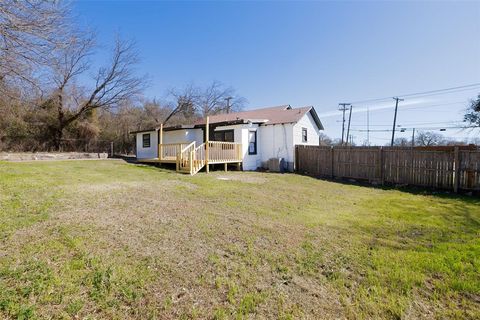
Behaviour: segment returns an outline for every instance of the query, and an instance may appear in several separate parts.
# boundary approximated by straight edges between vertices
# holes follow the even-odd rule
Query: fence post
[[[460,165],[459,148],[457,145],[454,149],[454,180],[453,178],[454,186],[453,184],[454,193],[458,193],[458,190],[460,178]]]
[[[415,183],[415,173],[414,162],[415,155],[414,148],[412,145],[411,149],[411,153],[410,158],[411,156],[410,163],[410,173],[409,177],[410,179],[409,183],[410,185],[414,185]]]
[[[380,167],[380,177],[381,185],[384,185],[384,156],[383,147],[380,147],[379,151]]]
[[[299,171],[299,155],[298,157],[299,151],[299,145],[296,145],[295,148],[295,156],[294,167],[294,171],[297,172]]]
[[[331,153],[330,151],[331,159],[331,174],[332,180],[335,176],[334,175],[335,172],[334,171],[334,146],[331,146]]]
[[[206,127],[205,134],[206,138],[205,149],[205,161],[206,173],[209,173],[209,162],[210,152],[209,142],[210,144],[209,137],[209,118],[207,115],[206,120]]]

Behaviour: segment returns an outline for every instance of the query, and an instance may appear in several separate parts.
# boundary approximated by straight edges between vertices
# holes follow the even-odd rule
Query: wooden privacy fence
[[[480,150],[472,146],[420,147],[347,147],[309,146],[297,145],[295,157],[297,172],[319,177],[346,178],[361,180],[378,183],[401,184],[458,191],[459,190],[480,190]]]

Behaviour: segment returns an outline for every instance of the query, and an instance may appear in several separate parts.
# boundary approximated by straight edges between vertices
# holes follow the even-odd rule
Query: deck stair
[[[208,141],[197,146],[195,141],[190,143],[181,143],[159,144],[158,149],[158,158],[146,159],[140,159],[139,162],[158,163],[175,163],[177,172],[194,175],[207,165],[211,164],[225,164],[225,169],[228,163],[239,164],[242,162],[242,145],[239,143],[216,141]]]
[[[205,143],[202,144],[197,147],[196,142],[192,142],[184,148],[178,153],[177,160],[178,171],[183,173],[187,173],[191,175],[194,175],[204,167],[206,163],[205,158]]]

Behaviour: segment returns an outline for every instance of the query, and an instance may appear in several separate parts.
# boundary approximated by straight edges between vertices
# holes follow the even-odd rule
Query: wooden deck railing
[[[157,157],[161,160],[174,160],[176,159],[178,154],[183,148],[189,144],[190,143],[169,143],[167,144],[159,144],[158,148],[159,152],[159,157]]]
[[[205,143],[203,143],[195,148],[194,152],[195,160],[200,160],[204,161],[206,160],[205,147]]]
[[[241,144],[239,143],[226,142],[214,141],[209,141],[208,144],[209,149],[209,153],[208,162],[211,163],[222,163],[229,162],[242,161],[242,157]]]
[[[242,145],[238,143],[215,141],[210,141],[197,146],[195,141],[190,143],[180,143],[158,144],[159,155],[158,160],[168,162],[175,162],[177,166],[177,171],[188,172],[192,175],[196,173],[207,164],[231,163],[242,162]]]
[[[196,146],[194,145],[196,145],[195,141],[194,141],[189,144],[185,146],[182,143],[181,147],[182,147],[180,151],[177,155],[177,169],[183,170],[189,167],[191,162],[191,153],[195,150]]]

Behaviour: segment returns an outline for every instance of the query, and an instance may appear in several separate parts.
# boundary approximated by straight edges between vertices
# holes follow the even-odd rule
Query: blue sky
[[[122,37],[135,40],[141,55],[140,73],[149,75],[151,84],[145,93],[147,97],[163,97],[169,88],[183,86],[191,82],[202,86],[216,80],[236,88],[237,92],[248,99],[247,109],[284,104],[295,106],[314,105],[330,137],[341,137],[341,116],[336,110],[339,102],[357,101],[453,87],[480,82],[480,2],[240,2],[76,1],[74,5],[74,12],[80,25],[91,27],[97,31],[99,43],[106,49],[111,46],[115,33],[119,32]],[[426,127],[453,126],[453,121],[460,121],[469,99],[480,92],[479,86],[462,92],[417,98],[409,98],[400,104],[397,123],[406,127]],[[366,138],[366,132],[354,131],[366,129],[366,108],[369,107],[371,129],[391,129],[394,101],[385,101],[355,104],[352,119],[352,133],[356,142],[361,144]],[[371,132],[371,143],[387,144],[390,132]],[[446,130],[445,134],[460,137],[473,137],[479,133],[462,130]],[[397,134],[408,138],[411,132]]]

